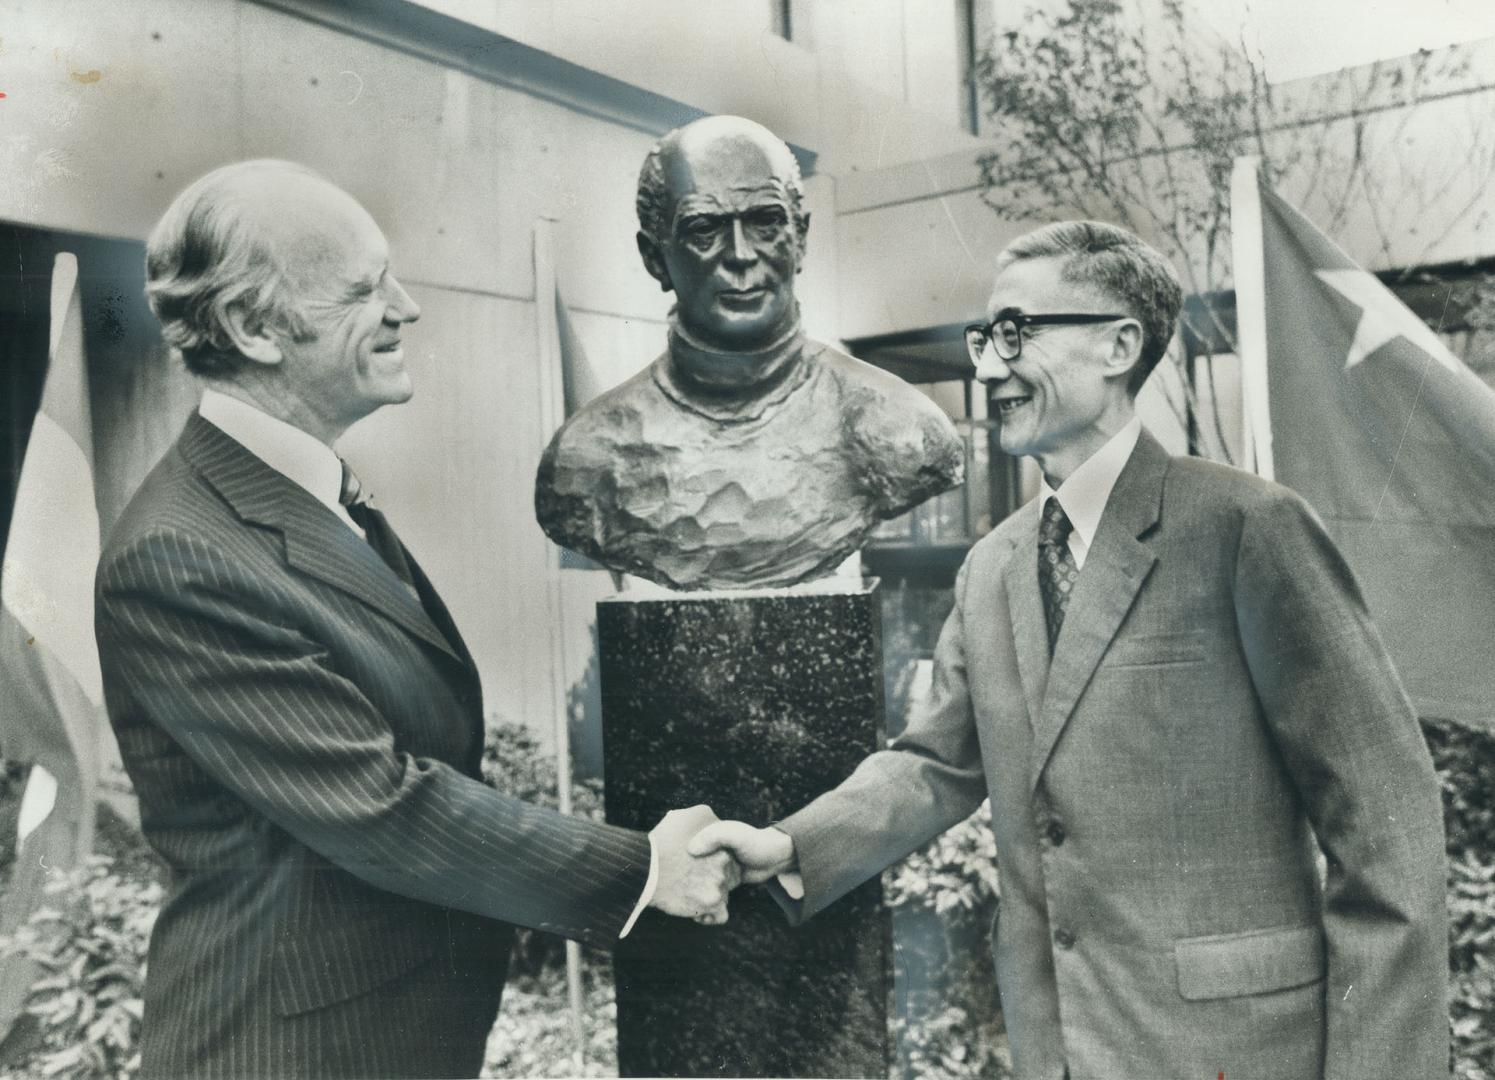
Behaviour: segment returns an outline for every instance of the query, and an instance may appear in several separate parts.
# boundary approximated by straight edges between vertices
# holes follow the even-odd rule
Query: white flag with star
[[[1495,668],[1484,655],[1490,627],[1495,626],[1495,388],[1495,357],[1481,358],[1483,375],[1451,351],[1437,332],[1461,329],[1463,314],[1450,296],[1439,296],[1429,314],[1444,325],[1433,326],[1261,181],[1252,165],[1241,163],[1232,189],[1235,271],[1247,431],[1252,433],[1258,471],[1296,489],[1314,506],[1350,563],[1420,714],[1495,727]]]

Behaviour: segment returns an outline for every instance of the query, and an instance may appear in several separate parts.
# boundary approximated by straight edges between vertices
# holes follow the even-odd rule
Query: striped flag
[[[14,875],[0,905],[0,933],[8,933],[25,920],[41,901],[48,876],[69,870],[91,852],[99,766],[99,743],[104,722],[102,686],[93,628],[93,580],[100,547],[99,520],[94,496],[92,435],[76,257],[66,252],[55,256],[52,284],[49,365],[43,394],[24,458],[0,580],[0,751],[9,759],[33,764],[21,804]],[[0,961],[0,1038],[12,1027],[32,978],[17,959]]]
[[[1495,391],[1443,344],[1436,332],[1301,214],[1262,182],[1252,159],[1238,162],[1232,193],[1235,274],[1246,421],[1258,472],[1294,488],[1314,506],[1352,567],[1420,716],[1495,728],[1495,666],[1488,657],[1489,632],[1495,625]]]

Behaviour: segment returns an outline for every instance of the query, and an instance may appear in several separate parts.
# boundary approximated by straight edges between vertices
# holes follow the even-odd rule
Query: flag
[[[562,377],[564,413],[567,418],[575,414],[581,407],[601,393],[603,389],[598,373],[588,359],[557,281],[554,292],[556,343]]]
[[[1443,344],[1435,331],[1262,181],[1250,160],[1238,164],[1232,197],[1237,299],[1247,430],[1259,471],[1299,491],[1321,516],[1364,590],[1369,607],[1420,715],[1495,729],[1495,667],[1488,656],[1488,639],[1495,622],[1495,391]]]
[[[42,899],[47,876],[65,872],[83,860],[92,849],[103,694],[93,628],[93,580],[99,553],[99,520],[94,496],[92,436],[76,257],[64,252],[55,257],[52,282],[49,364],[41,402],[27,445],[0,577],[0,754],[33,765],[22,800],[14,874],[0,906],[0,933],[9,933],[26,920]],[[25,963],[11,958],[0,962],[0,1037],[10,1030],[33,978]]]

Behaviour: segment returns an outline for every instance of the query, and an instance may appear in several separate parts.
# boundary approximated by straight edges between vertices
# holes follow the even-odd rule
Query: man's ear
[[[223,314],[223,322],[236,351],[248,359],[265,366],[276,366],[283,362],[284,356],[278,337],[273,333],[270,323],[262,314],[247,312],[243,306],[236,304],[229,307]]]
[[[1143,332],[1139,322],[1133,319],[1126,319],[1117,324],[1111,338],[1111,349],[1106,361],[1105,372],[1106,377],[1126,377],[1140,360],[1143,342]]]
[[[641,257],[648,272],[660,285],[662,291],[669,292],[673,289],[672,281],[659,243],[649,234],[641,230],[636,235],[637,246]]]

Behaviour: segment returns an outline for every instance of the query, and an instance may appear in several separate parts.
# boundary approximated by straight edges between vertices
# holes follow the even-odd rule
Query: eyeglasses
[[[964,328],[965,341],[972,363],[979,363],[988,342],[992,345],[998,357],[1005,361],[1016,360],[1021,353],[1024,327],[1039,325],[1071,325],[1094,324],[1123,319],[1130,316],[1115,314],[1077,313],[1067,314],[1035,314],[1011,313],[1002,315],[988,323],[972,324]]]

